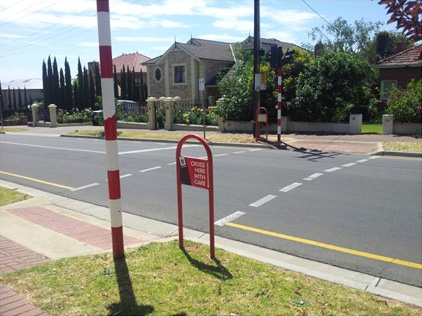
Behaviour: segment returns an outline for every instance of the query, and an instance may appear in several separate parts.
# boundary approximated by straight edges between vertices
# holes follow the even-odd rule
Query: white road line
[[[142,173],[158,169],[162,168],[161,166],[157,166],[155,167],[154,167],[146,169],[141,170],[138,172]]]
[[[369,161],[369,159],[360,159],[362,160],[358,160],[357,163],[363,163]]]
[[[341,169],[340,167],[335,167],[330,169],[324,170],[324,171],[329,173],[334,172]]]
[[[119,155],[133,154],[138,153],[150,152],[157,151],[170,150],[175,149],[178,147],[176,146],[170,146],[172,147],[154,148],[146,149],[130,151],[123,152],[119,152]],[[189,147],[197,147],[200,145],[184,145],[184,148]]]
[[[220,157],[230,155],[227,153],[222,153],[224,154],[219,154],[213,156],[215,157]]]
[[[176,162],[173,162],[171,163],[166,164],[169,166],[176,165]]]
[[[227,223],[232,221],[246,214],[246,213],[239,211],[236,212],[231,214],[215,222],[214,224],[218,226],[223,226]]]
[[[315,179],[323,175],[323,173],[316,173],[314,174],[313,174],[308,177],[303,179],[304,180],[310,181]]]
[[[256,149],[252,149],[248,150],[251,152],[260,151],[262,150],[262,148],[258,148]]]
[[[73,191],[72,192],[81,190],[92,187],[100,185],[99,183],[94,183],[90,184],[76,188],[75,188],[69,191]]]
[[[380,158],[380,156],[372,156],[367,159],[371,159],[371,160]]]
[[[254,207],[258,207],[268,202],[277,197],[278,196],[271,195],[267,195],[267,196],[249,205],[249,206]]]
[[[350,163],[342,165],[344,167],[350,167],[356,165],[356,163]]]
[[[285,192],[285,193],[290,191],[300,186],[301,184],[302,186],[302,183],[298,183],[296,182],[279,190],[281,192]]]
[[[129,177],[133,175],[134,174],[124,174],[126,175],[122,175],[121,174],[120,179]]]
[[[105,154],[105,151],[84,150],[82,149],[72,149],[68,148],[56,147],[46,146],[29,144],[19,143],[9,142],[1,141],[0,143],[7,144],[23,146],[29,147],[33,147],[42,148],[59,150],[72,151],[81,152],[96,153]]]
[[[233,152],[233,154],[241,154],[247,152],[245,151],[236,151],[238,152]]]

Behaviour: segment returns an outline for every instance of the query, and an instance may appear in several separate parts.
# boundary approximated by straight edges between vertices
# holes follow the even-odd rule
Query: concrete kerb
[[[321,279],[372,293],[378,295],[397,300],[420,307],[422,307],[422,288],[411,286],[362,273],[320,263],[252,245],[216,236],[216,246],[230,252],[274,265],[289,270],[298,272]],[[109,209],[104,207],[48,193],[1,180],[1,185],[9,188],[16,189],[24,193],[34,196],[35,198],[6,207],[11,208],[18,206],[34,204],[42,205],[62,214],[80,219],[104,227],[109,227]],[[141,237],[146,242],[164,242],[176,239],[178,232],[177,225],[162,222],[127,213],[123,213],[124,234]],[[184,229],[186,239],[209,245],[209,234],[189,229]]]

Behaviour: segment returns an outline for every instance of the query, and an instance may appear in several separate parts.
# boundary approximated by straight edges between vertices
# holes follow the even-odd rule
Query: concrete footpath
[[[95,205],[51,194],[5,181],[0,181],[0,186],[16,190],[31,195],[32,199],[4,206],[0,212],[0,251],[1,256],[0,274],[63,258],[111,251],[111,238],[109,216],[109,209]],[[216,247],[247,257],[329,281],[422,307],[422,289],[364,274],[300,258],[274,251],[227,239],[216,237]],[[149,242],[173,240],[177,238],[177,226],[125,213],[123,215],[125,248],[138,246]],[[31,304],[7,286],[1,285],[0,298],[0,315],[47,315]],[[209,234],[184,228],[185,239],[208,244]]]

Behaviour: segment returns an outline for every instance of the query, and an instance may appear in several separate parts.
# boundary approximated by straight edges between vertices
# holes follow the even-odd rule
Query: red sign
[[[190,157],[179,156],[179,161],[180,173],[181,179],[181,183],[184,184],[205,189],[209,189],[208,163],[208,160]]]

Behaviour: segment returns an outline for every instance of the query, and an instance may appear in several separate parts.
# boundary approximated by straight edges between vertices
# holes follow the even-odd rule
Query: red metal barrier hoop
[[[183,228],[183,216],[182,193],[182,182],[185,184],[208,190],[209,194],[209,223],[210,245],[210,258],[215,259],[214,217],[214,196],[213,173],[213,159],[211,150],[206,140],[201,137],[194,134],[188,134],[179,141],[176,151],[176,164],[177,186],[178,212],[179,245],[179,249],[184,249]],[[181,156],[181,151],[184,143],[190,139],[195,139],[201,143],[206,151],[207,155],[207,160],[197,158]]]

